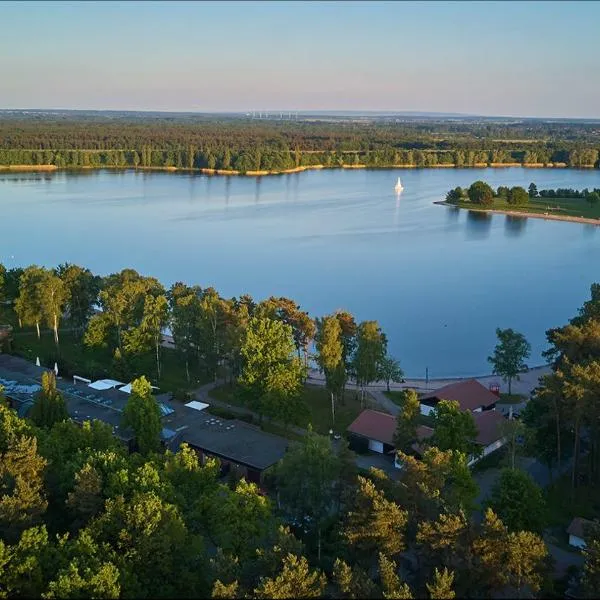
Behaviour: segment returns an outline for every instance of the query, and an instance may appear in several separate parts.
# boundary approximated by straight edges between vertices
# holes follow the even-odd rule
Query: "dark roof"
[[[487,446],[499,440],[502,436],[500,432],[500,424],[506,420],[500,411],[490,410],[476,413],[473,413],[474,420],[478,430],[476,441],[479,445]]]
[[[458,402],[461,410],[468,410],[472,411],[481,407],[486,408],[492,406],[498,401],[498,397],[483,385],[474,379],[462,381],[444,386],[425,395],[421,396],[420,400],[426,404],[428,400],[440,401],[441,400],[449,400]]]
[[[368,409],[362,412],[350,425],[347,429],[351,433],[388,444],[393,445],[394,434],[396,429],[396,418],[390,414]]]
[[[284,438],[268,433],[241,421],[218,418],[206,412],[199,418],[194,419],[186,429],[182,432],[181,437],[177,436],[177,444],[184,442],[201,450],[233,462],[260,470],[266,469],[279,461],[284,455],[289,445],[289,441]],[[192,409],[186,408],[192,412],[197,412]]]
[[[567,530],[567,534],[575,536],[584,539],[586,536],[586,529],[592,525],[594,525],[594,522],[589,520],[578,517],[575,517],[571,522]]]
[[[19,375],[23,378],[40,380],[43,372],[50,370],[44,367],[39,367],[27,360],[17,356],[0,353],[0,371],[3,370],[13,375]]]
[[[68,394],[64,394],[65,402],[69,416],[80,425],[85,421],[99,420],[109,425],[113,428],[113,434],[123,440],[127,441],[134,438],[133,432],[129,429],[123,429],[121,424],[122,416],[122,412],[116,409]]]

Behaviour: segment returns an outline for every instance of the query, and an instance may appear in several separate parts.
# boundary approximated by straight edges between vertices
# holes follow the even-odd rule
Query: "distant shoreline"
[[[535,218],[547,220],[563,221],[600,226],[600,219],[596,219],[583,217],[577,217],[565,215],[554,215],[515,210],[488,209],[484,208],[473,208],[460,206],[444,201],[435,201],[434,204],[475,212],[490,214],[498,214],[517,217],[528,218]]]
[[[108,166],[104,165],[97,167],[84,166],[78,167],[61,167],[51,164],[27,165],[0,165],[0,172],[31,172],[70,171],[111,170],[179,172],[195,172],[210,175],[243,176],[254,177],[297,173],[311,170],[334,169],[359,169],[382,170],[405,169],[438,169],[443,168],[454,169],[516,168],[514,167],[549,169],[556,168],[565,169],[594,169],[594,166],[570,167],[565,163],[480,163],[470,166],[457,166],[451,162],[437,165],[419,166],[412,164],[403,164],[388,166],[368,166],[363,164],[345,165],[307,165],[278,171],[262,170],[241,172],[234,170],[213,169],[205,168],[191,168],[169,166],[165,167],[133,167],[129,166],[121,167]]]

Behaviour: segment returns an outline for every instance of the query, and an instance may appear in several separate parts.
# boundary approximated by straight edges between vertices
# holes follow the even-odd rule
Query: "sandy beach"
[[[542,213],[537,213],[522,211],[490,209],[469,208],[461,206],[457,206],[451,203],[444,201],[435,201],[434,204],[452,207],[475,212],[479,212],[489,214],[499,214],[518,217],[537,218],[547,220],[564,221],[596,225],[596,226],[600,225],[600,219],[582,217],[578,217],[566,215],[557,215]]]

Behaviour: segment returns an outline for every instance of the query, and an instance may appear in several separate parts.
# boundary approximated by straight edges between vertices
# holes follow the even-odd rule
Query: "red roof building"
[[[367,409],[362,412],[351,424],[347,429],[351,436],[350,447],[359,451],[360,446],[379,453],[387,453],[395,448],[393,440],[396,427],[396,418],[389,414],[378,411]],[[362,443],[355,438],[360,438]]]
[[[498,397],[487,388],[474,379],[471,379],[447,385],[424,395],[420,399],[422,414],[428,415],[441,400],[457,401],[461,410],[468,410],[474,413],[494,409],[497,401]]]

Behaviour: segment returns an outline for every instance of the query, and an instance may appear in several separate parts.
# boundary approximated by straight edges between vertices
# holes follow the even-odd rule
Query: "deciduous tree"
[[[512,383],[513,379],[519,379],[519,373],[527,369],[527,365],[523,362],[530,356],[531,351],[531,347],[523,335],[509,328],[504,330],[498,328],[496,331],[498,342],[494,350],[494,354],[488,357],[488,361],[493,365],[493,372],[502,376],[504,380],[508,382],[509,390],[510,395],[512,392]]]
[[[160,442],[160,434],[162,429],[160,409],[156,400],[153,396],[150,384],[143,375],[132,382],[131,394],[123,411],[123,427],[131,427],[135,435],[139,451],[143,454],[158,450]]]
[[[55,374],[50,371],[45,371],[42,375],[42,388],[35,396],[35,401],[29,412],[29,417],[37,426],[48,429],[52,428],[54,424],[67,420],[69,417],[64,399],[61,393],[57,390]]]

